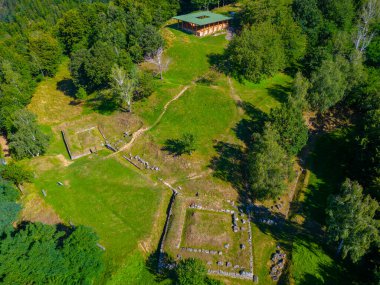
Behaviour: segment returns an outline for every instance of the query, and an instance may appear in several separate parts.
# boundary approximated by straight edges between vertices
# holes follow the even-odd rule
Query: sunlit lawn
[[[213,153],[213,139],[217,138],[219,134],[222,134],[229,130],[230,122],[235,118],[236,110],[234,103],[225,91],[203,86],[197,86],[190,89],[168,109],[161,121],[151,132],[159,144],[163,146],[168,139],[179,139],[183,134],[188,133],[193,134],[195,138],[196,151],[202,155],[209,155]]]
[[[66,167],[60,166],[58,161],[53,160],[51,169],[39,171],[37,165],[36,170],[37,176],[35,180],[35,185],[38,190],[44,189],[47,193],[47,201],[65,221],[92,227],[98,234],[100,238],[100,243],[106,247],[106,260],[111,268],[124,262],[125,257],[137,248],[138,242],[150,235],[155,215],[159,209],[161,199],[167,200],[168,192],[154,185],[139,174],[114,159],[105,159],[101,157],[93,156],[78,160]],[[65,186],[60,186],[57,182],[63,182]],[[49,164],[45,163],[42,169]]]

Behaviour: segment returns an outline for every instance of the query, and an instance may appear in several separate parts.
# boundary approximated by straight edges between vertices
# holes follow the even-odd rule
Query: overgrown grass
[[[39,84],[32,99],[30,104],[28,105],[28,109],[32,112],[37,115],[39,123],[47,125],[52,125],[67,121],[70,121],[76,118],[82,114],[82,106],[74,104],[74,97],[75,91],[68,67],[69,63],[69,59],[65,58],[61,65],[60,65],[56,74],[53,78],[47,78]]]
[[[231,216],[227,214],[210,212],[206,211],[193,210],[189,209],[186,214],[186,219],[184,226],[181,246],[205,249],[221,250],[225,244],[232,244]]]
[[[176,25],[171,25],[167,32],[171,35],[171,42],[167,51],[167,56],[172,60],[168,70],[165,74],[165,80],[173,83],[186,85],[208,71],[210,67],[215,61],[218,55],[221,55],[227,43],[225,35],[205,37],[201,38],[186,34],[182,31],[176,29]]]

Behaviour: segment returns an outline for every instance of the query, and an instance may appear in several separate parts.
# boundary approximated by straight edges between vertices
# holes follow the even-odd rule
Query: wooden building
[[[231,18],[220,14],[216,14],[208,11],[202,11],[174,17],[172,17],[178,21],[178,27],[197,36],[201,37],[215,33],[219,31],[226,30],[229,26],[229,21]]]

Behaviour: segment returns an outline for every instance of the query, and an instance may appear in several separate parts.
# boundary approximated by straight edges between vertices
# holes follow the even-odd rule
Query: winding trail
[[[132,137],[130,141],[116,152],[108,156],[111,157],[115,155],[120,152],[127,150],[131,147],[136,140],[138,138],[147,131],[148,131],[152,129],[159,124],[159,123],[166,112],[171,103],[179,99],[185,92],[190,86],[191,85],[187,85],[174,97],[165,104],[163,110],[160,114],[158,118],[156,120],[152,125],[147,127],[141,128],[132,134]]]

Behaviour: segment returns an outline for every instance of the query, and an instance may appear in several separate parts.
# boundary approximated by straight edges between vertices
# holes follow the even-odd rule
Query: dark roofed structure
[[[192,13],[173,17],[174,19],[178,20],[178,24],[179,28],[192,33],[200,37],[212,34],[219,31],[227,29],[229,25],[229,20],[232,18],[219,14],[213,13],[209,11],[200,11]]]

